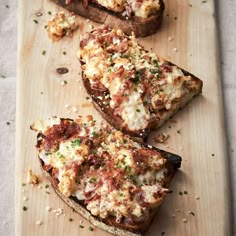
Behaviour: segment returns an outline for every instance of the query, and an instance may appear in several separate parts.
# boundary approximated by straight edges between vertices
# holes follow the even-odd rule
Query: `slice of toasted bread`
[[[31,129],[38,132],[36,146],[42,168],[49,178],[57,194],[70,206],[96,226],[115,235],[123,236],[131,236],[138,235],[147,230],[152,220],[155,213],[169,191],[168,187],[175,172],[181,165],[181,157],[155,148],[151,146],[135,142],[128,136],[104,124],[98,125],[91,115],[85,118],[80,117],[75,120],[52,117],[44,121],[37,121],[31,125]]]
[[[150,2],[150,5],[156,4],[159,8],[155,9],[149,6],[145,6],[145,11],[142,12],[149,12],[151,13],[142,17],[135,15],[132,10],[127,10],[127,5],[129,9],[131,8],[132,3],[127,3],[130,1],[120,1],[122,5],[126,5],[121,11],[115,11],[104,6],[101,1],[90,1],[74,0],[70,1],[60,0],[50,0],[69,10],[77,14],[90,19],[96,22],[111,26],[112,27],[117,27],[122,29],[125,33],[129,35],[134,32],[137,37],[141,36],[142,37],[155,33],[159,28],[161,24],[162,19],[164,10],[164,4],[163,0],[155,0],[143,1],[135,1],[137,5],[139,4],[138,8],[141,9],[141,6]],[[110,2],[116,2],[115,0]],[[105,1],[106,3],[109,1]],[[130,11],[130,13],[127,12]]]
[[[132,136],[141,137],[146,137],[151,130],[159,127],[195,96],[202,92],[202,81],[190,73],[158,56],[154,53],[148,51],[138,44],[134,36],[127,37],[120,29],[111,29],[105,27],[86,34],[81,40],[78,54],[81,64],[83,81],[88,94],[90,94],[97,109],[108,122],[116,128]]]

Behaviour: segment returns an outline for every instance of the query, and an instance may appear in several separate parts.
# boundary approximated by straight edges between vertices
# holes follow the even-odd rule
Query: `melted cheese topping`
[[[55,13],[53,17],[48,21],[47,26],[47,30],[48,34],[51,39],[56,41],[60,39],[64,36],[70,36],[74,30],[76,30],[78,27],[79,26],[75,16],[72,12],[70,15],[67,15],[63,12],[58,12],[60,13]]]
[[[94,215],[103,218],[110,216],[115,216],[118,223],[125,219],[132,217],[138,222],[149,216],[149,210],[158,206],[166,195],[168,190],[162,187],[163,181],[167,172],[165,165],[167,160],[156,150],[144,147],[140,144],[135,142],[125,135],[120,132],[103,125],[98,126],[91,116],[86,118],[80,118],[74,121],[61,119],[60,121],[55,117],[51,118],[46,121],[37,121],[30,127],[39,133],[37,146],[40,158],[43,162],[46,170],[52,169],[52,178],[58,182],[58,188],[65,197],[76,196],[86,207]]]
[[[154,118],[160,119],[159,111],[169,110],[187,94],[190,90],[184,85],[193,78],[190,76],[185,76],[182,70],[178,67],[159,57],[154,53],[146,51],[143,47],[139,45],[134,35],[127,37],[118,29],[109,30],[108,28],[103,28],[86,35],[81,41],[80,48],[78,55],[80,59],[83,63],[82,67],[85,77],[90,81],[91,85],[100,84],[107,88],[110,94],[110,107],[114,110],[114,114],[120,116],[124,122],[121,125],[132,131],[137,131],[147,128],[150,120]]]
[[[97,3],[103,7],[107,8],[107,9],[115,12],[122,13],[123,16],[130,17],[132,13],[135,16],[143,18],[147,18],[151,15],[156,14],[160,9],[160,1],[158,0],[95,0],[96,4]],[[66,0],[65,4],[69,4],[72,0]],[[87,0],[85,1],[90,2],[88,1],[95,2],[91,0]]]

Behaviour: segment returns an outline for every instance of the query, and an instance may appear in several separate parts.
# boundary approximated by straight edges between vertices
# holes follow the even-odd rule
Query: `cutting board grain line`
[[[171,236],[177,235],[192,236],[227,236],[231,235],[228,169],[228,159],[226,147],[219,60],[216,25],[214,15],[214,0],[209,0],[205,3],[198,1],[176,0],[177,1],[165,0],[166,8],[162,28],[154,35],[139,39],[141,44],[198,76],[204,81],[203,95],[196,98],[176,115],[163,127],[159,131],[153,132],[149,138],[148,142],[158,147],[178,154],[183,157],[182,168],[176,175],[171,186],[173,193],[169,195],[160,208],[146,236],[166,235]],[[29,128],[32,122],[38,119],[44,119],[52,115],[73,118],[79,115],[93,114],[97,120],[101,120],[100,116],[86,98],[87,95],[82,85],[80,67],[76,56],[81,35],[91,29],[91,25],[97,27],[98,25],[79,16],[80,29],[74,33],[73,37],[65,38],[53,44],[48,38],[44,27],[51,16],[50,12],[63,10],[47,0],[23,1],[19,0],[18,51],[17,108],[16,155],[16,235],[38,236],[45,235],[77,235],[84,236],[101,235],[106,236],[110,235],[97,228],[89,232],[90,223],[74,212],[59,199],[50,187],[46,188],[47,181],[42,175],[39,165],[35,148],[36,136]],[[34,172],[41,176],[41,188],[27,185],[22,188],[22,183],[26,183],[26,175],[28,168],[32,168]],[[165,144],[155,144],[154,137],[161,132],[166,132],[171,136]],[[69,68],[69,73],[62,75],[56,74],[56,68],[63,66]],[[63,209],[63,213],[57,217],[55,210]],[[44,14],[39,17],[35,16],[38,11]],[[60,85],[64,80],[68,81],[65,86]],[[22,210],[23,206],[27,206],[27,211]],[[37,225],[36,221],[41,221],[42,225]],[[47,206],[53,209],[47,212]],[[81,223],[85,228],[78,227]]]

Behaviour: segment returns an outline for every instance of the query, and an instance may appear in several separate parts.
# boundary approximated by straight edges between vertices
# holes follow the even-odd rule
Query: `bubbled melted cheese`
[[[40,146],[38,147],[39,157],[43,160],[44,164],[52,166],[54,173],[56,169],[57,175],[51,177],[57,179],[58,183],[58,188],[65,197],[76,196],[80,201],[84,201],[87,209],[94,215],[103,218],[114,216],[118,224],[123,219],[133,217],[139,222],[149,215],[149,210],[158,206],[168,190],[162,187],[162,181],[165,176],[166,171],[165,167],[166,159],[159,153],[143,147],[140,144],[133,141],[127,136],[118,131],[106,127],[102,130],[103,125],[96,126],[94,121],[90,119],[81,119],[74,121],[67,121],[66,125],[65,134],[74,127],[78,132],[73,134],[73,137],[64,138],[64,134],[60,133],[63,140],[59,140],[59,145],[57,150],[45,150],[45,145],[48,139],[47,135],[52,135],[54,130],[56,135],[57,130],[64,130],[60,127],[64,121],[54,118],[47,121],[37,121],[32,126],[34,130],[42,133],[44,138],[40,142]],[[89,139],[93,143],[97,144],[90,146],[85,144],[84,139]],[[143,152],[147,152],[145,156],[141,156]],[[145,170],[139,169],[141,164]]]
[[[191,76],[185,76],[179,67],[170,64],[162,58],[158,57],[155,53],[149,52],[139,45],[134,35],[127,37],[119,30],[107,30],[104,28],[93,32],[85,37],[85,43],[80,47],[79,56],[81,60],[85,63],[82,67],[85,75],[89,80],[91,84],[101,83],[110,91],[110,107],[114,110],[114,114],[120,116],[123,121],[122,126],[126,126],[130,131],[137,131],[147,128],[150,120],[156,116],[159,119],[158,112],[162,110],[171,110],[173,105],[189,92],[185,87],[185,82],[191,79]]]

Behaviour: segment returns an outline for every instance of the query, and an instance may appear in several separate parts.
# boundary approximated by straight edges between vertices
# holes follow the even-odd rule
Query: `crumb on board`
[[[158,143],[162,143],[166,142],[169,138],[170,136],[167,134],[163,132],[161,133],[160,133],[155,137],[155,141]]]
[[[30,184],[35,185],[39,184],[40,181],[38,176],[37,175],[33,173],[32,169],[30,168],[27,173],[27,182]]]
[[[62,11],[63,12],[54,13],[52,19],[49,20],[47,24],[47,30],[49,38],[53,40],[51,41],[57,41],[64,37],[65,36],[71,36],[73,31],[77,29],[79,26],[79,24],[74,13],[66,14]]]

